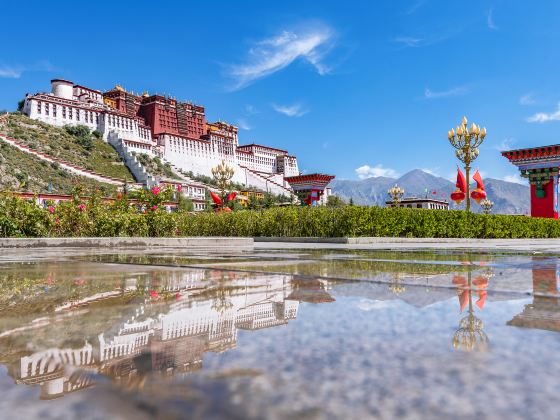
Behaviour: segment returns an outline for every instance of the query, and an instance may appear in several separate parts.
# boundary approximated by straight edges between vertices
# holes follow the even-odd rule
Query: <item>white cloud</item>
[[[495,150],[502,151],[511,150],[516,141],[514,138],[508,137],[509,138],[504,138],[501,142],[494,147]]]
[[[273,109],[278,112],[287,116],[292,117],[300,117],[304,115],[309,112],[308,110],[303,108],[304,107],[300,104],[289,105],[282,105],[272,104]]]
[[[23,69],[6,66],[0,66],[0,77],[3,78],[20,78],[23,71]]]
[[[294,31],[285,31],[274,37],[257,42],[249,51],[246,63],[230,66],[229,74],[235,81],[232,90],[237,90],[245,87],[255,81],[272,74],[285,68],[298,59],[302,59],[311,64],[320,75],[328,74],[331,69],[322,61],[333,45],[334,31],[325,25],[311,25],[304,30]]]
[[[364,179],[372,177],[380,177],[380,176],[393,178],[398,177],[398,173],[394,170],[390,168],[385,168],[380,164],[372,167],[368,165],[364,165],[354,170],[355,171],[359,179]]]
[[[560,120],[560,103],[559,103],[556,110],[554,112],[548,113],[537,113],[527,118],[528,123],[529,122],[535,122],[542,123],[552,121],[556,121]]]
[[[520,105],[532,105],[536,104],[536,100],[534,98],[532,93],[528,93],[520,97],[519,102]]]
[[[250,104],[246,104],[245,107],[245,112],[247,115],[251,115],[256,114],[259,112],[256,108],[256,107]]]
[[[503,178],[504,181],[509,182],[526,185],[527,183],[525,179],[521,178],[519,174],[515,173],[517,174],[509,175],[508,175],[504,177]]]
[[[251,130],[252,128],[247,121],[243,118],[239,118],[237,121],[237,125],[240,129],[247,130]]]
[[[460,86],[444,91],[433,91],[428,88],[425,89],[424,96],[427,99],[432,99],[443,98],[462,95],[466,94],[468,92],[468,88],[465,86]]]
[[[410,36],[401,36],[394,38],[394,40],[393,41],[407,47],[418,47],[423,45],[424,43],[424,39]]]
[[[405,13],[408,15],[414,14],[425,2],[425,0],[417,0],[412,6],[407,9]]]
[[[493,9],[489,9],[486,14],[487,22],[487,27],[490,29],[494,30],[498,30],[498,28],[495,24],[493,18]]]
[[[17,65],[19,66],[0,65],[0,78],[12,78],[16,79],[20,78],[23,73],[29,71],[46,71],[50,72],[55,70],[53,66],[49,61],[43,60],[39,61],[32,65],[23,66]]]

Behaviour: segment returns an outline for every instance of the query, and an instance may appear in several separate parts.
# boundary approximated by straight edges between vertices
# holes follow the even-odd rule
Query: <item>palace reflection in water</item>
[[[300,301],[327,302],[335,300],[326,291],[326,282],[320,280],[299,282],[288,275],[253,276],[210,270],[183,270],[159,275],[154,284],[139,286],[136,276],[130,276],[124,282],[123,287],[63,303],[54,308],[54,314],[79,312],[70,319],[62,321],[77,324],[78,331],[81,323],[87,324],[90,316],[100,324],[110,324],[108,328],[85,340],[81,347],[53,348],[34,352],[9,363],[9,373],[18,383],[30,385],[40,384],[42,399],[57,398],[67,393],[86,388],[93,384],[94,374],[102,374],[129,386],[141,386],[146,374],[157,372],[167,375],[190,372],[201,369],[204,352],[222,352],[236,347],[238,330],[255,330],[283,325],[296,318]],[[22,348],[12,349],[12,354],[18,354],[33,346],[33,335],[47,334],[50,328],[61,328],[56,322],[46,324],[38,332],[34,322],[2,333],[2,343],[10,342],[11,335]],[[99,304],[128,295],[129,302],[121,313],[104,312],[103,307],[90,309],[82,315],[78,310],[86,304]],[[29,337],[17,340],[16,336],[31,332]],[[50,276],[46,282],[54,283]]]

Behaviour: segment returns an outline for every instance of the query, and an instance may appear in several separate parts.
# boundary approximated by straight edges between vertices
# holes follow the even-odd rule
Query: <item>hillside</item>
[[[368,178],[363,180],[333,180],[330,185],[334,194],[346,200],[352,199],[356,204],[384,206],[388,199],[387,190],[396,183],[405,190],[405,196],[424,197],[426,187],[429,192],[428,197],[449,200],[449,196],[455,189],[454,183],[444,178],[435,176],[418,169],[405,174],[399,178],[377,177]],[[488,196],[495,204],[494,212],[505,214],[528,214],[530,210],[530,197],[528,185],[523,185],[490,178],[484,180]],[[480,212],[480,206],[473,204],[473,211]],[[453,202],[451,208],[464,208],[464,204],[458,207]]]
[[[71,134],[63,128],[56,127],[31,119],[24,115],[18,114],[9,114],[7,117],[0,119],[0,132],[19,141],[29,147],[52,157],[64,160],[73,164],[109,177],[133,181],[134,178],[114,148],[104,141],[92,135],[87,144],[79,136]]]
[[[5,143],[0,142],[0,190],[25,190],[33,192],[40,192],[44,193],[48,191],[49,182],[52,182],[52,193],[69,194],[75,185],[79,184],[85,187],[86,191],[92,191],[96,188],[100,188],[105,194],[110,194],[116,190],[115,186],[98,182],[84,177],[72,175],[71,173],[59,167],[55,164],[51,164],[32,155],[21,151]],[[21,186],[24,183],[28,183],[26,187]]]

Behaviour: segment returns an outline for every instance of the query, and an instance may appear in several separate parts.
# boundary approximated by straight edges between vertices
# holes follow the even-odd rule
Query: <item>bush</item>
[[[66,132],[75,138],[76,143],[83,147],[87,151],[91,151],[94,147],[93,139],[95,138],[88,127],[84,125],[78,125],[72,126],[67,124],[64,128]]]
[[[245,210],[228,213],[201,212],[193,215],[185,211],[169,213],[162,210],[161,204],[169,199],[170,190],[151,190],[138,193],[139,205],[132,205],[124,196],[111,203],[103,203],[100,191],[87,200],[82,200],[78,191],[72,201],[62,203],[50,210],[41,208],[32,202],[16,198],[8,194],[0,195],[0,237],[5,237],[142,236],[166,237],[179,236],[236,236],[351,237],[370,236],[374,237],[495,238],[560,238],[560,220],[516,216],[475,214],[462,211],[456,211],[348,206],[332,208],[324,207],[284,207],[255,211]]]

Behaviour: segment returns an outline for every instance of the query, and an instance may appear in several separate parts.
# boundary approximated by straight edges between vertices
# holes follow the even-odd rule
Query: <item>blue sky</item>
[[[129,90],[158,92],[205,105],[209,120],[221,119],[240,126],[240,143],[260,143],[287,149],[298,157],[300,169],[306,172],[322,171],[346,179],[382,175],[399,175],[417,167],[450,178],[457,163],[446,137],[447,130],[457,125],[463,115],[487,128],[488,135],[476,164],[484,175],[504,179],[518,179],[516,170],[500,155],[498,150],[559,143],[560,114],[558,81],[560,64],[560,1],[460,1],[406,0],[349,2],[333,1],[208,1],[200,2],[166,1],[28,2],[24,9],[19,1],[3,0],[0,30],[0,109],[13,109],[26,92],[47,91],[51,77],[58,77],[103,90],[119,83]]]

